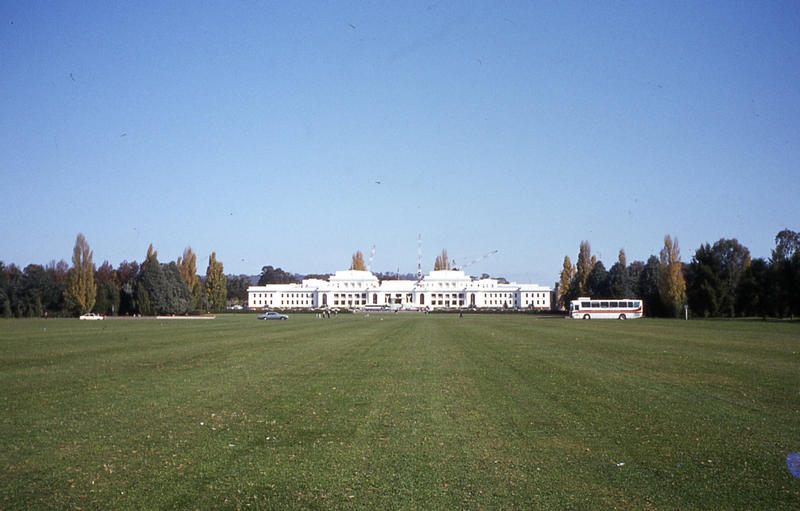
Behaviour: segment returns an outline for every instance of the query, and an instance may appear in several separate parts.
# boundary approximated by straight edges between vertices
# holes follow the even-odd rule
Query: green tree
[[[673,241],[670,235],[666,235],[664,241],[664,246],[660,252],[659,285],[658,287],[660,299],[666,315],[672,317],[677,317],[681,314],[681,310],[686,298],[685,294],[686,286],[683,274],[679,247],[677,238]]]
[[[40,317],[43,313],[42,295],[46,292],[47,282],[47,274],[42,266],[37,264],[30,264],[23,269],[23,277],[22,300],[24,304],[25,312],[25,317]]]
[[[6,289],[8,284],[8,277],[5,264],[0,260],[0,316],[7,318],[11,318],[12,316],[10,300]]]
[[[709,317],[717,316],[719,312],[723,294],[722,284],[719,277],[720,271],[720,263],[710,245],[706,243],[697,249],[687,271],[687,296],[688,304],[694,316]]]
[[[736,297],[737,287],[742,276],[750,264],[750,251],[735,239],[720,239],[712,246],[707,243],[698,248],[687,270],[686,292],[689,305],[693,312],[697,315],[708,317],[722,315],[735,316],[737,301]]]
[[[194,309],[194,300],[191,292],[181,274],[180,270],[175,262],[171,262],[162,265],[162,272],[164,273],[165,283],[164,296],[162,301],[164,305],[161,312],[167,314],[172,314],[181,315],[186,314]]]
[[[193,309],[193,301],[191,293],[184,280],[176,263],[160,264],[157,258],[157,253],[152,249],[152,244],[145,262],[142,266],[139,276],[139,293],[137,299],[141,313],[160,314],[185,314]]]
[[[44,307],[45,313],[51,316],[60,316],[67,312],[65,302],[64,293],[66,282],[66,276],[69,270],[69,265],[62,259],[57,262],[53,260],[45,266],[46,278],[46,289],[43,294],[42,301]]]
[[[275,284],[298,283],[298,279],[294,275],[284,271],[280,268],[275,268],[270,265],[263,267],[257,285],[261,286],[269,284]]]
[[[9,318],[14,317],[11,310],[10,301],[7,296],[5,290],[0,289],[0,300],[1,306],[0,315],[5,318]]]
[[[78,234],[73,251],[72,261],[73,265],[67,274],[65,292],[65,298],[68,308],[78,315],[91,311],[94,305],[97,290],[94,278],[95,269],[92,260],[93,254],[83,234]]]
[[[162,268],[157,258],[157,253],[153,250],[151,245],[147,256],[140,269],[138,280],[137,299],[141,315],[153,315],[163,313],[166,306],[165,301],[165,293],[166,283]]]
[[[138,312],[136,299],[137,295],[137,277],[139,273],[139,266],[137,262],[129,262],[126,260],[119,265],[115,272],[116,278],[119,285],[120,298],[119,309],[119,314],[132,315]]]
[[[24,317],[26,309],[24,298],[24,277],[23,272],[14,264],[12,263],[7,266],[3,275],[3,284],[7,303],[13,317]]]
[[[610,269],[608,273],[608,278],[609,296],[613,298],[630,298],[633,294],[630,272],[626,263],[626,255],[624,249],[620,249],[619,253],[618,260]]]
[[[772,252],[772,260],[773,264],[777,262],[791,259],[795,253],[800,252],[800,233],[798,233],[789,229],[784,229],[777,234],[775,238],[776,247]]]
[[[751,263],[751,257],[748,249],[739,243],[737,239],[723,239],[716,241],[712,248],[715,258],[719,264],[719,272],[718,277],[721,284],[721,295],[720,312],[731,317],[735,316],[736,312],[735,308],[736,302],[735,295],[737,287],[742,275]]]
[[[787,315],[792,316],[800,314],[800,233],[785,228],[775,237],[776,247],[772,252],[772,271],[775,284],[774,288],[776,293],[775,301],[777,314],[782,317]]]
[[[63,283],[57,281],[54,273],[37,264],[29,264],[23,271],[21,298],[24,304],[25,314],[30,317],[38,317],[47,312],[48,315],[59,315],[63,309],[63,294],[64,288]]]
[[[762,258],[754,259],[743,273],[739,281],[736,292],[736,307],[737,313],[748,316],[758,316],[765,317],[775,315],[775,280],[770,264]]]
[[[160,271],[160,264],[157,257],[157,252],[151,243],[148,248],[145,260],[139,265],[135,288],[135,307],[139,314],[145,316],[149,316],[157,314],[159,305],[157,296],[153,296],[154,292],[162,287],[163,276]]]
[[[356,270],[365,271],[366,267],[363,256],[362,252],[358,249],[352,256],[350,270]]]
[[[661,315],[661,305],[659,293],[660,269],[659,259],[652,254],[641,270],[637,285],[639,297],[643,300],[644,306],[644,311],[647,316],[657,316]]]
[[[603,265],[602,261],[597,261],[594,265],[586,280],[585,289],[586,293],[590,296],[598,298],[606,298],[610,296],[608,273]]]
[[[135,298],[136,309],[141,316],[150,316],[155,315],[155,312],[151,302],[150,297],[144,285],[137,283],[136,287]]]
[[[223,270],[223,264],[217,261],[215,251],[209,257],[209,262],[206,273],[205,287],[209,310],[214,311],[220,311],[225,308],[227,299],[226,282],[226,277]]]
[[[243,275],[228,277],[226,287],[228,302],[234,304],[247,304],[247,291],[251,284],[250,277]]]
[[[114,282],[109,280],[98,284],[96,302],[93,310],[97,313],[107,315],[115,315],[119,312],[120,302],[120,291],[117,287]]]
[[[95,280],[97,284],[97,292],[95,304],[93,311],[100,314],[113,315],[119,313],[120,297],[120,293],[116,278],[116,272],[107,260],[98,268],[95,273]]]
[[[6,271],[6,265],[0,260],[0,316],[8,318],[11,317],[10,301],[6,291],[7,283],[8,279]]]

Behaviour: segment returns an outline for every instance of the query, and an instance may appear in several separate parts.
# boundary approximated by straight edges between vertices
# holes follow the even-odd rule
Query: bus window
[[[589,308],[591,307],[590,302],[582,302],[581,301],[580,306],[584,308]]]
[[[619,303],[620,302],[610,302],[610,307],[612,308],[616,308],[620,306]]]
[[[609,302],[605,301],[601,302],[600,303],[600,307],[603,308],[608,308],[609,306]]]
[[[638,307],[637,308],[641,306],[641,302],[639,301],[634,301],[636,302],[632,302],[634,303],[634,307]]]
[[[591,302],[591,307],[594,308],[599,308],[600,306],[600,302]]]

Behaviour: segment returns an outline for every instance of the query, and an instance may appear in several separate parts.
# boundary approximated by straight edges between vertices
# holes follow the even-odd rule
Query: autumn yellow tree
[[[574,276],[575,280],[573,287],[573,293],[575,297],[582,296],[585,290],[588,277],[596,263],[596,257],[591,254],[591,247],[589,242],[585,240],[580,243],[579,252]]]
[[[158,264],[157,256],[157,252],[154,248],[152,242],[148,248],[145,260],[142,263],[140,267],[140,273],[143,273],[147,265],[153,263]]]
[[[189,245],[184,251],[182,257],[178,257],[177,264],[181,276],[189,289],[192,289],[194,284],[198,279],[196,272],[196,256],[193,252],[191,247]]]
[[[434,266],[434,270],[438,271],[439,270],[450,270],[450,261],[449,261],[446,249],[443,249],[440,255],[436,257]]]
[[[183,251],[183,256],[178,258],[177,265],[182,278],[186,284],[192,295],[193,301],[193,310],[199,310],[202,304],[203,286],[197,274],[196,265],[196,255],[190,246]]]
[[[680,315],[682,306],[686,300],[686,284],[684,279],[680,257],[680,251],[677,238],[673,240],[670,235],[666,235],[664,241],[664,246],[660,253],[658,290],[662,305],[666,314],[675,317]]]
[[[569,291],[571,282],[575,275],[576,270],[568,255],[565,255],[563,266],[560,276],[559,285],[559,290],[558,303],[563,309],[567,309],[569,304],[568,302],[570,298]]]
[[[351,263],[350,270],[356,270],[365,271],[366,268],[362,252],[359,250],[353,254]]]
[[[95,268],[92,260],[93,254],[83,234],[79,233],[73,250],[72,261],[73,265],[67,274],[64,293],[64,297],[68,308],[79,315],[91,311],[95,304],[97,289],[95,278]]]

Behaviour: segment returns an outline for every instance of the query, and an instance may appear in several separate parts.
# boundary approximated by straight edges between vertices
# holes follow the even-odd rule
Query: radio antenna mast
[[[374,257],[376,248],[374,244],[373,244],[371,248],[370,254],[368,262],[366,266],[366,271],[371,271],[371,267]]]

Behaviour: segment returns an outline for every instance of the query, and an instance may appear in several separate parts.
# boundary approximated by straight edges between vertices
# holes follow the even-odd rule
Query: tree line
[[[609,269],[593,255],[588,240],[580,243],[576,264],[566,255],[557,288],[557,303],[566,310],[571,300],[581,296],[643,299],[647,316],[676,317],[687,304],[693,316],[710,317],[759,316],[764,317],[792,317],[800,314],[800,233],[787,229],[778,232],[770,258],[751,259],[749,250],[734,239],[721,239],[713,244],[706,243],[697,248],[689,263],[682,262],[678,240],[666,235],[659,256],[652,255],[645,261],[627,262],[624,249],[620,250],[617,261]],[[196,273],[196,256],[189,246],[176,261],[161,264],[151,243],[143,263],[123,261],[116,269],[106,260],[97,268],[93,261],[93,254],[84,236],[79,233],[73,250],[71,267],[63,260],[45,265],[29,264],[23,269],[0,262],[0,317],[74,316],[88,312],[110,315],[182,314],[221,311],[230,303],[246,304],[250,276],[225,276],[222,264],[212,251],[204,277]],[[257,284],[299,282],[300,277],[271,266],[264,266]],[[435,269],[446,269],[450,266],[444,249],[436,259]],[[351,269],[364,269],[363,255],[358,251],[352,256]],[[375,274],[381,279],[399,278],[396,274]],[[307,275],[306,278],[325,278],[329,275]],[[413,274],[402,278],[414,279]]]
[[[6,265],[0,260],[0,317],[47,317],[74,316],[90,312],[108,315],[180,315],[224,310],[229,298],[246,301],[249,278],[241,276],[230,279],[223,273],[223,263],[217,260],[214,251],[209,257],[205,275],[200,277],[196,270],[196,255],[189,246],[176,261],[161,263],[151,243],[142,263],[123,261],[116,269],[106,260],[97,268],[93,261],[93,254],[85,237],[79,233],[73,250],[71,267],[64,261],[52,262],[45,266],[30,264],[21,270],[14,264]]]
[[[588,241],[581,241],[576,263],[572,264],[569,255],[565,256],[557,287],[558,305],[567,310],[570,301],[582,296],[601,298],[641,298],[644,302],[645,314],[649,316],[676,317],[681,315],[686,304],[694,317],[735,317],[739,316],[792,317],[800,314],[800,233],[785,229],[777,234],[770,259],[751,259],[749,250],[735,239],[721,239],[712,244],[706,243],[697,248],[689,263],[682,262],[677,238],[666,235],[663,247],[658,256],[652,254],[646,262],[636,260],[628,265],[624,249],[620,250],[617,261],[609,269],[593,255]]]

